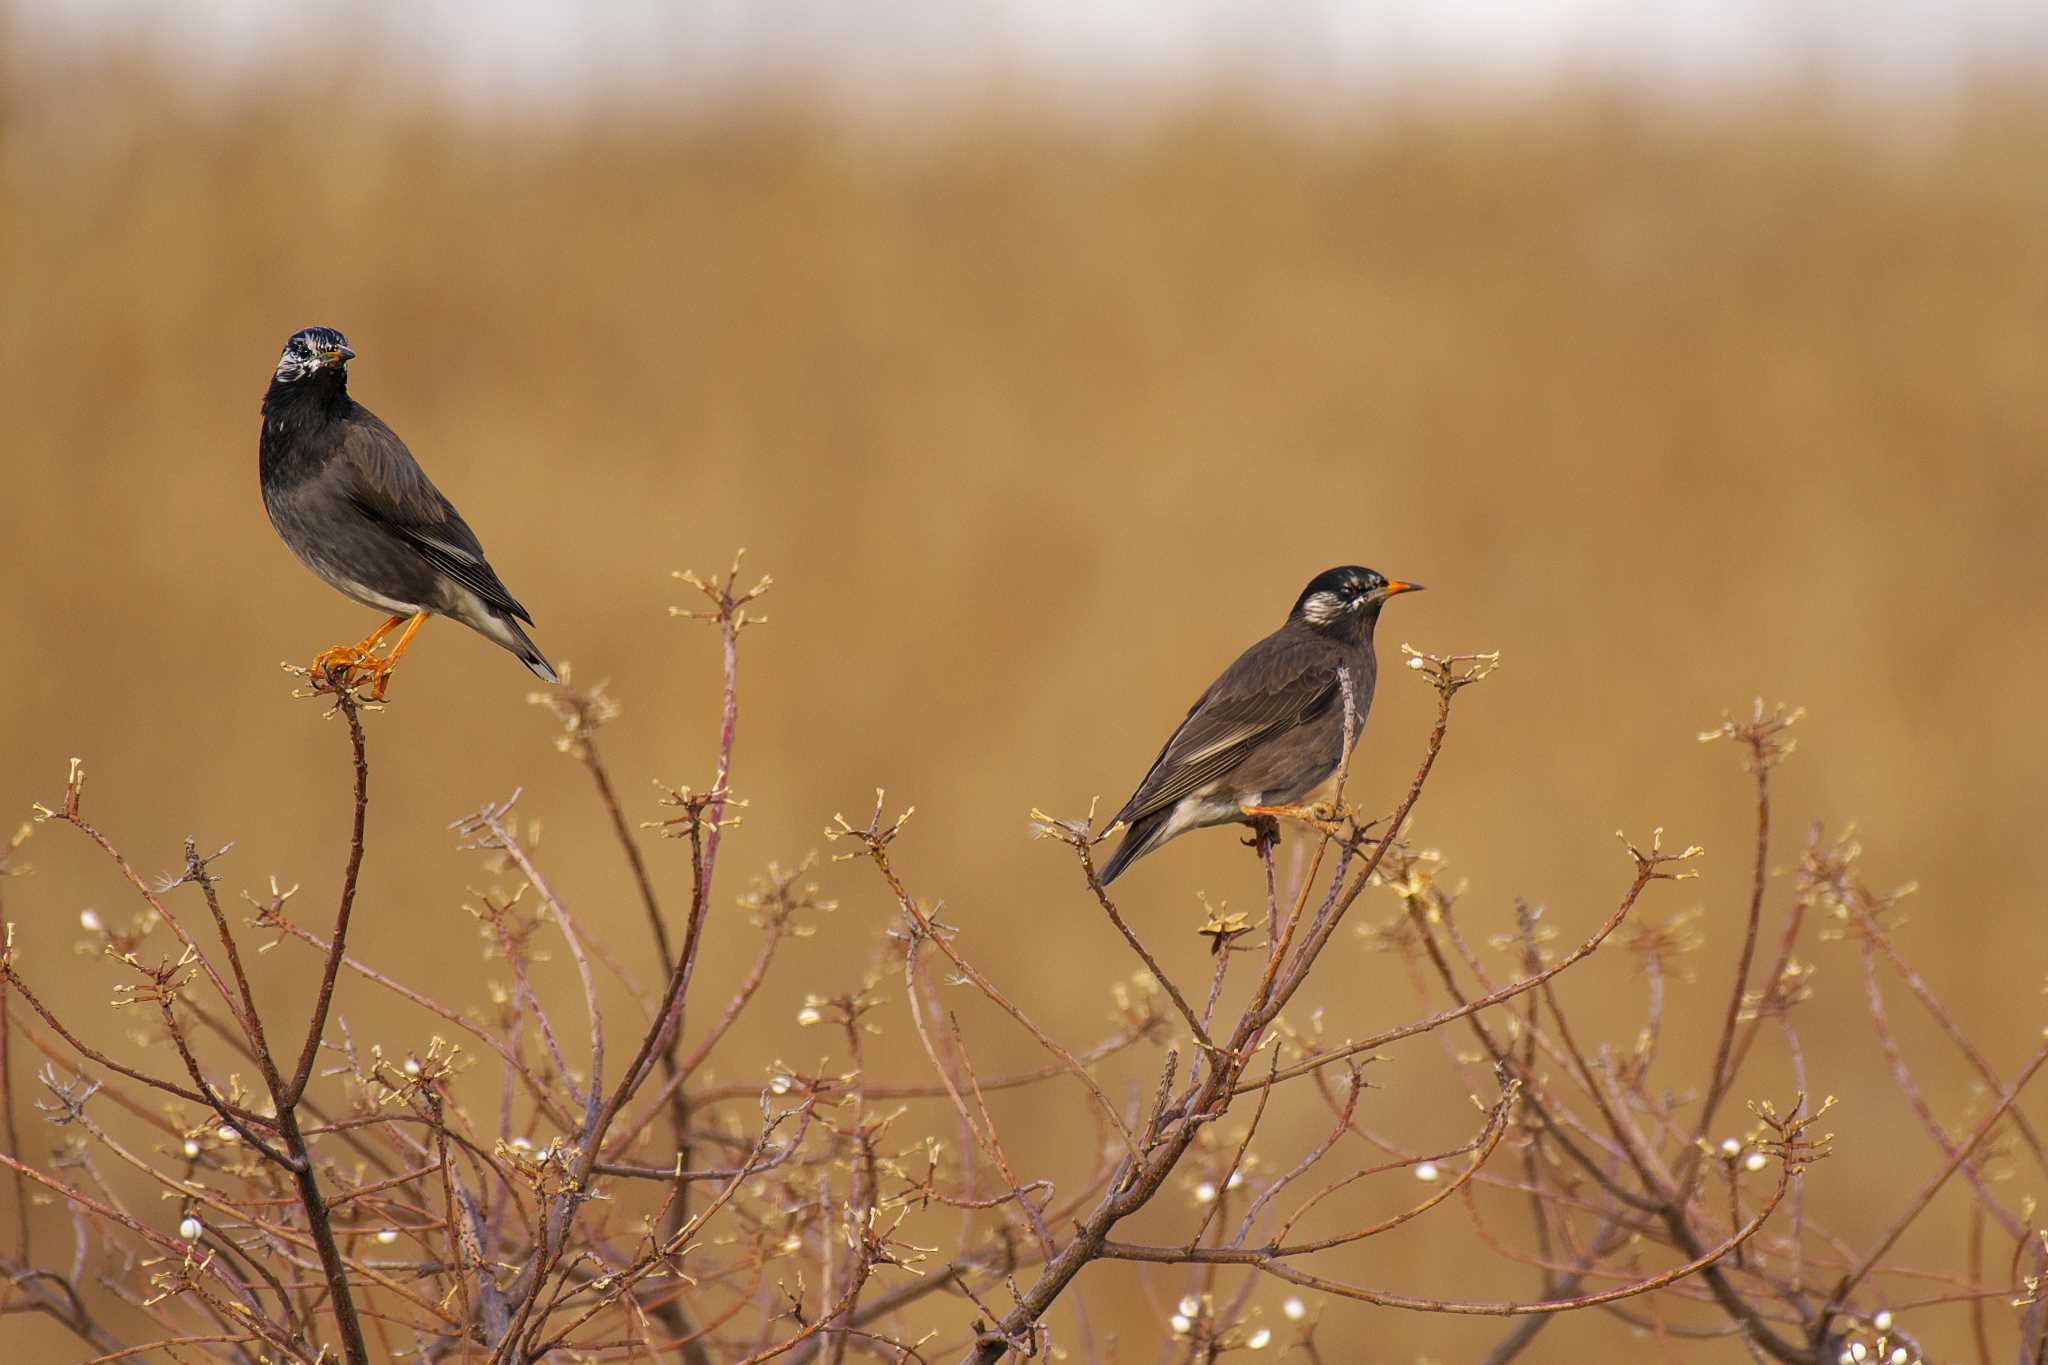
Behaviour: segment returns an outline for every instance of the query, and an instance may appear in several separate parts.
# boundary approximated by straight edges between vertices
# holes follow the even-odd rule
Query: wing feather
[[[1264,742],[1309,720],[1338,701],[1338,681],[1318,647],[1282,632],[1261,641],[1236,660],[1195,704],[1165,746],[1117,819],[1130,823],[1170,807],[1226,777]]]
[[[531,618],[493,571],[474,532],[425,474],[397,434],[367,410],[358,408],[356,421],[345,435],[336,465],[342,470],[346,495],[365,516],[387,528],[434,567],[494,607],[532,625]]]

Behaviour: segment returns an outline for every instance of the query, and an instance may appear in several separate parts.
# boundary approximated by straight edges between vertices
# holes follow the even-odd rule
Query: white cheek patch
[[[1318,592],[1304,602],[1302,610],[1305,618],[1314,624],[1325,624],[1337,618],[1346,608],[1344,601],[1334,593]]]

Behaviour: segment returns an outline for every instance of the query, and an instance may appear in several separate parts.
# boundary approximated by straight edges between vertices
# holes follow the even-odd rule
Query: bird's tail
[[[529,638],[518,622],[505,615],[497,615],[492,623],[498,628],[493,634],[505,647],[519,657],[532,673],[546,683],[555,684],[561,681],[555,669]]]
[[[1171,808],[1142,817],[1131,823],[1119,844],[1102,868],[1101,881],[1106,886],[1117,878],[1131,862],[1149,852],[1166,838]]]

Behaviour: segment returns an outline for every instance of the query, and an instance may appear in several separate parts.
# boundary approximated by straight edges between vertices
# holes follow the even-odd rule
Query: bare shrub
[[[334,909],[309,920],[278,887],[242,912],[223,902],[210,855],[188,840],[178,876],[153,884],[87,816],[82,768],[38,815],[97,844],[139,906],[129,922],[83,925],[120,976],[113,1001],[152,1028],[133,1053],[97,1048],[76,1021],[95,1004],[46,998],[11,930],[0,970],[7,1154],[18,1218],[4,1260],[9,1308],[61,1321],[102,1361],[170,1353],[226,1359],[841,1359],[1109,1355],[1068,1290],[1093,1261],[1150,1262],[1177,1277],[1159,1335],[1185,1361],[1271,1347],[1322,1359],[1315,1326],[1326,1301],[1510,1319],[1490,1359],[1518,1356],[1556,1314],[1593,1309],[1669,1337],[1724,1335],[1775,1361],[1917,1360],[1922,1344],[1893,1315],[1954,1301],[1988,1344],[1988,1301],[2018,1297],[2021,1349],[2040,1357],[2039,1246],[2030,1214],[1998,1199],[1987,1154],[2021,1147],[2048,1167],[2015,1101],[2048,1052],[2001,1080],[1904,958],[1892,932],[1896,899],[1859,881],[1853,840],[1810,833],[1787,906],[1768,915],[1772,771],[1788,756],[1795,713],[1758,707],[1707,735],[1734,743],[1755,780],[1756,839],[1737,955],[1719,992],[1672,989],[1699,933],[1685,917],[1646,925],[1638,906],[1653,884],[1686,876],[1699,849],[1628,840],[1613,907],[1591,935],[1559,952],[1539,914],[1521,906],[1499,941],[1505,973],[1473,941],[1437,854],[1408,838],[1463,693],[1494,671],[1495,656],[1408,654],[1438,707],[1404,800],[1381,820],[1363,821],[1337,791],[1288,874],[1262,830],[1263,914],[1212,913],[1208,980],[1176,981],[1100,883],[1094,821],[1033,814],[1035,831],[1073,856],[1086,897],[1131,948],[1134,974],[1110,973],[1115,1027],[1083,1041],[1046,1025],[905,872],[906,822],[879,794],[871,816],[827,829],[841,860],[866,863],[894,909],[878,963],[805,1002],[800,1019],[831,1034],[833,1064],[736,1085],[704,1080],[706,1058],[756,1019],[780,946],[825,924],[810,861],[770,866],[736,902],[761,935],[751,970],[707,999],[693,977],[738,805],[732,785],[741,635],[768,580],[742,590],[738,566],[698,588],[724,660],[716,768],[702,789],[672,788],[654,826],[689,858],[689,906],[666,907],[598,743],[616,708],[600,689],[545,694],[615,831],[664,981],[644,990],[623,953],[554,894],[506,799],[454,823],[500,884],[475,905],[491,969],[478,994],[428,986],[348,953],[372,773],[365,701],[344,679],[309,680],[347,733],[351,820]],[[1943,1160],[1870,1246],[1851,1245],[1804,1215],[1801,1174],[1828,1151],[1797,1030],[1817,930],[1847,939],[1861,958],[1872,1030]],[[1537,1291],[1521,1301],[1440,1297],[1366,1287],[1331,1270],[1331,1256],[1414,1221],[1462,1216],[1480,1249],[1534,1270]],[[1425,1038],[1442,1045],[1447,1086],[1485,1077],[1466,1140],[1434,1151],[1383,1132],[1361,1110],[1380,1050]],[[1322,963],[1345,926],[1408,962],[1420,1002],[1413,1018],[1365,1038],[1331,1039],[1313,1020]],[[1883,990],[1894,979],[1923,1007],[1988,1089],[1983,1109],[1960,1127],[1937,1119],[1894,1041]],[[1634,952],[1646,991],[1642,1024],[1627,1047],[1596,1046],[1569,1022],[1566,975],[1612,940]],[[1017,1161],[990,1096],[1022,1091],[1089,1111],[1100,1142],[1047,1173]],[[1887,1259],[1957,1174],[1975,1202],[1970,1265],[1932,1277]],[[342,984],[427,1011],[443,1029],[401,1057],[358,1045],[334,1005]],[[1037,1068],[992,1074],[950,995],[976,996],[1045,1053]],[[320,970],[310,1003],[258,999],[245,960],[269,949],[312,955]],[[1710,1064],[1688,1084],[1664,1078],[1665,1039],[1678,1027],[1715,1040]],[[874,1066],[877,1034],[908,1029],[926,1075],[894,1082]],[[1791,1060],[1794,1094],[1750,1095],[1744,1069],[1773,1046]],[[1289,1150],[1261,1130],[1283,1104],[1318,1111],[1320,1137]],[[639,1010],[622,1035],[598,1004],[603,974],[625,983]],[[71,1213],[69,1246],[33,1234],[29,1204],[56,1200]],[[567,999],[531,968],[557,944],[578,986]],[[1139,1057],[1151,1082],[1117,1094],[1101,1072]],[[43,1056],[32,1115],[13,1052]],[[170,1044],[177,1071],[153,1072],[137,1059],[152,1040]],[[1360,927],[1359,901],[1391,897],[1391,918]],[[1712,1137],[1738,1101],[1750,1114],[1741,1136]],[[1526,1205],[1520,1235],[1499,1226],[1502,1199]],[[1288,1295],[1274,1316],[1254,1298],[1269,1283]],[[145,1205],[120,1192],[139,1177],[161,1197]],[[1994,1228],[2011,1261],[1982,1252]]]

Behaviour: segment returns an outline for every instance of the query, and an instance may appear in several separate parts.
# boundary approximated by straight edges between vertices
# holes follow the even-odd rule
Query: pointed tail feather
[[[507,637],[500,641],[526,665],[532,673],[546,683],[555,684],[561,682],[557,672],[516,621],[500,615],[496,622],[503,630]]]
[[[471,593],[440,608],[450,619],[458,620],[517,656],[535,676],[551,685],[561,682],[558,673],[521,627],[521,618],[491,604],[475,594]]]
[[[1101,881],[1106,886],[1115,880],[1129,864],[1150,851],[1165,839],[1171,813],[1170,809],[1142,817],[1129,826],[1119,844],[1102,868]]]

